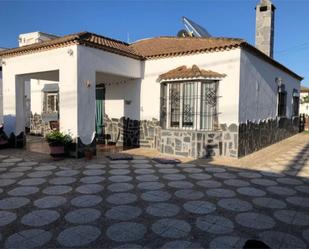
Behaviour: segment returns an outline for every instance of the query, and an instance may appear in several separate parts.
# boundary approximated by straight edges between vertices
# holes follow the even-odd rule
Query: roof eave
[[[221,80],[227,75],[221,75],[223,76],[213,77],[193,77],[177,78],[168,78],[164,79],[160,78],[157,80],[159,83],[172,82],[189,81],[191,80],[194,81],[200,80],[198,81],[207,80]]]

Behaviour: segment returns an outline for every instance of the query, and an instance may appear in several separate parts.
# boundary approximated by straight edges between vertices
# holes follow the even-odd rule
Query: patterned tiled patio
[[[264,163],[251,165],[216,165],[203,160],[194,161],[177,165],[167,165],[155,163],[146,157],[137,156],[131,161],[110,161],[106,159],[89,162],[83,160],[52,162],[40,157],[12,154],[10,150],[0,150],[0,248],[65,248],[69,247],[94,248],[241,248],[247,239],[259,239],[272,248],[309,248],[309,135],[307,139],[302,139],[285,153],[278,154],[268,158]]]

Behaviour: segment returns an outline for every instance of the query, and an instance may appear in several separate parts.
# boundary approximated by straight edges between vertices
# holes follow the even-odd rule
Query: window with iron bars
[[[161,127],[168,129],[177,129],[200,130],[214,130],[214,126],[217,118],[217,93],[218,81],[186,81],[182,82],[175,82],[163,83],[161,84],[160,119]]]

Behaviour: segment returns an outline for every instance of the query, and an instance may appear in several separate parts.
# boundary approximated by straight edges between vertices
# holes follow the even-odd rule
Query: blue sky
[[[246,39],[249,43],[254,44],[255,24],[255,13],[254,8],[259,0],[161,0],[91,1],[8,1],[0,0],[0,47],[16,47],[18,34],[27,32],[40,31],[61,35],[82,31],[90,31],[124,41],[130,40],[131,42],[142,38],[167,35],[174,35],[182,28],[181,17],[186,16],[208,29],[213,36],[234,37]],[[277,7],[275,29],[275,59],[287,66],[297,73],[305,77],[304,83],[309,87],[309,0],[272,0]]]

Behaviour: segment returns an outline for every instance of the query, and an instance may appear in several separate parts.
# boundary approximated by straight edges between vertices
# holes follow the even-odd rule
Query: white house
[[[305,87],[302,86],[300,92],[300,96],[301,100],[300,105],[300,113],[309,116],[309,102],[305,101],[304,100],[305,97],[309,98],[309,88]]]
[[[0,53],[3,58],[3,104],[5,131],[11,138],[11,144],[18,145],[23,143],[27,116],[26,96],[30,96],[32,114],[30,129],[34,130],[38,119],[46,131],[51,128],[51,121],[59,120],[59,129],[64,132],[68,132],[75,138],[77,154],[82,156],[84,145],[95,145],[97,136],[108,138],[111,142],[128,147],[144,147],[156,149],[165,154],[191,156],[196,158],[210,155],[240,157],[290,136],[298,132],[298,108],[301,77],[272,58],[274,6],[269,1],[262,0],[257,7],[257,46],[260,50],[241,39],[225,38],[158,37],[141,40],[130,44],[88,32],[77,33],[7,50]],[[43,104],[38,107],[34,104],[34,92],[40,96],[39,102]],[[35,113],[37,120],[33,119]]]

